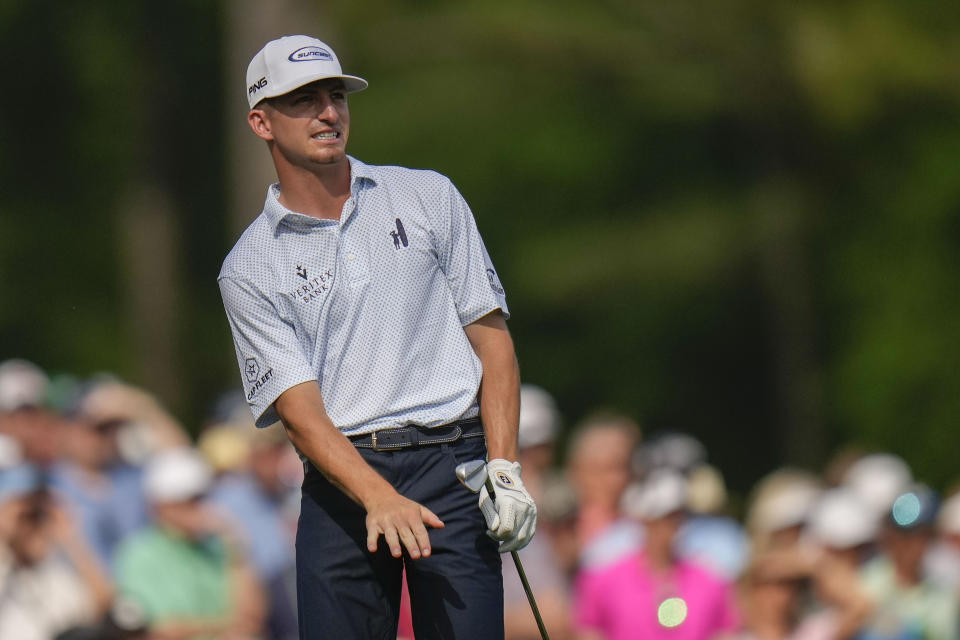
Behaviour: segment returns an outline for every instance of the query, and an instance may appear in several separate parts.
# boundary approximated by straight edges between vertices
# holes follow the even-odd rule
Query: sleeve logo
[[[252,383],[258,380],[260,372],[260,367],[255,358],[247,358],[245,361],[244,371],[247,381]]]
[[[489,282],[491,288],[496,294],[500,295],[504,295],[504,290],[495,271],[493,269],[487,268],[486,271]]]

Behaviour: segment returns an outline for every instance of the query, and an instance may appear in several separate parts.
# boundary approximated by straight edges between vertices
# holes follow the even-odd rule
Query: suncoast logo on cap
[[[330,52],[318,46],[308,46],[297,49],[288,56],[288,60],[292,62],[299,62],[321,60],[332,60],[333,58]]]

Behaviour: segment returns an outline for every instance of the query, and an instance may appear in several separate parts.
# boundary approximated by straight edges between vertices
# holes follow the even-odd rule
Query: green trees
[[[649,431],[669,426],[699,435],[736,487],[783,461],[821,465],[832,446],[848,441],[899,451],[932,483],[952,479],[960,405],[957,244],[960,239],[960,92],[957,74],[960,10],[949,2],[792,3],[733,0],[715,3],[520,1],[323,3],[301,29],[334,43],[346,67],[370,79],[371,89],[352,98],[352,153],[369,162],[434,168],[452,177],[470,201],[508,292],[524,377],[554,390],[571,422],[596,405],[616,406],[640,417]],[[211,394],[237,382],[214,280],[220,261],[234,239],[236,215],[226,176],[247,154],[229,155],[225,131],[243,117],[242,70],[224,61],[225,20],[240,19],[220,6],[183,0],[170,3],[84,3],[84,9],[8,1],[0,13],[1,48],[14,68],[0,112],[5,116],[0,231],[0,354],[31,357],[48,367],[85,373],[107,369],[162,391],[192,425],[199,420]],[[161,191],[170,240],[159,256],[138,263],[122,248],[146,228],[130,218],[140,187]],[[149,275],[164,265],[171,302],[144,313]],[[142,326],[159,312],[167,338]]]

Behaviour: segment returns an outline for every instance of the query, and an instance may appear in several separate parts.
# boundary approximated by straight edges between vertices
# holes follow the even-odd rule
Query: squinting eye
[[[333,92],[330,94],[332,99],[339,100],[345,100],[346,98],[346,94],[342,92]]]

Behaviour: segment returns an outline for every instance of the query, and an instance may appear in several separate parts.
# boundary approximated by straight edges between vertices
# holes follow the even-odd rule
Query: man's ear
[[[266,110],[262,108],[253,108],[248,115],[248,123],[255,135],[264,140],[269,141],[274,139],[271,131],[270,121]]]

